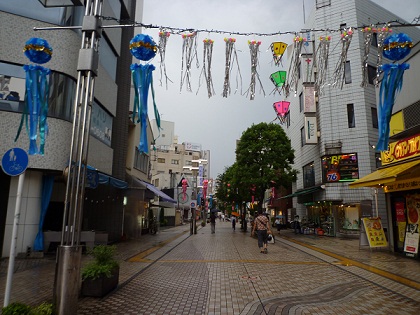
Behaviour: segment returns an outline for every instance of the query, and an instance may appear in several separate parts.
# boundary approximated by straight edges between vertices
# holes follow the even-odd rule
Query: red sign
[[[404,202],[396,202],[395,205],[396,217],[396,221],[399,222],[406,222],[406,219],[404,213]]]

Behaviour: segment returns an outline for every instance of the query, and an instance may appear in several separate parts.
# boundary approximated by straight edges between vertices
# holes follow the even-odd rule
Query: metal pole
[[[20,214],[20,209],[22,194],[25,172],[24,172],[20,175],[19,175],[17,191],[15,210],[13,226],[10,252],[9,256],[9,260],[7,276],[5,292],[4,301],[4,307],[9,305],[13,274],[14,270],[14,266],[16,251],[16,246],[18,229]]]
[[[69,162],[67,170],[67,181],[61,243],[57,252],[56,269],[54,287],[54,303],[57,313],[61,315],[69,315],[76,314],[78,306],[80,270],[82,248],[80,244],[80,238],[83,214],[84,192],[87,163],[87,159],[91,113],[94,96],[94,83],[97,72],[99,59],[98,54],[98,45],[101,34],[101,23],[100,16],[102,12],[102,0],[87,0],[85,14],[82,27],[82,39],[77,68],[78,76],[74,106],[73,126]]]

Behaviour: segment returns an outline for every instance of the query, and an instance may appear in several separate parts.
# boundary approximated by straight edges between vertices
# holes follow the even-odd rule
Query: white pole
[[[9,259],[7,278],[6,285],[4,301],[4,307],[8,306],[10,299],[10,295],[13,275],[16,250],[17,237],[19,220],[20,214],[20,209],[22,193],[25,174],[24,171],[19,177],[18,182],[16,202],[15,208],[15,212],[13,226],[11,243]]]
[[[376,217],[379,217],[378,204],[378,188],[374,188],[375,190],[375,203]]]

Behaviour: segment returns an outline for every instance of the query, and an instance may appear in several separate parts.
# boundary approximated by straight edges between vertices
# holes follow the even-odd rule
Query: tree
[[[297,171],[292,169],[291,164],[294,164],[294,151],[289,140],[281,126],[273,123],[259,123],[248,128],[242,135],[236,149],[235,182],[241,185],[242,197],[248,196],[247,200],[251,200],[251,194],[255,193],[255,197],[259,202],[259,208],[261,208],[264,198],[265,190],[269,188],[274,181],[277,187],[282,186],[288,188],[292,182],[296,180]]]

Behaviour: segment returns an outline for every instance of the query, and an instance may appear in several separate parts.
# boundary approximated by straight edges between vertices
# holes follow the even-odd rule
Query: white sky
[[[276,116],[272,106],[274,102],[282,100],[282,96],[270,94],[274,87],[269,78],[270,74],[280,70],[287,70],[285,61],[283,67],[276,67],[272,62],[272,55],[269,47],[272,42],[281,41],[291,44],[292,35],[286,35],[270,37],[242,36],[210,33],[199,33],[197,41],[197,53],[200,66],[198,69],[194,60],[191,70],[191,84],[193,92],[188,92],[185,83],[180,93],[182,54],[182,37],[178,35],[170,35],[166,51],[166,68],[168,76],[173,82],[166,87],[164,83],[160,87],[160,57],[157,55],[152,62],[156,67],[154,75],[155,98],[162,120],[174,121],[175,125],[175,133],[179,138],[179,142],[187,142],[200,143],[204,149],[211,150],[211,177],[215,177],[234,162],[236,141],[249,126],[263,122],[271,122]],[[193,29],[219,30],[245,33],[249,32],[266,33],[298,31],[303,27],[303,9],[302,0],[189,0],[144,0],[143,23],[162,26]],[[251,101],[246,95],[232,94],[226,98],[222,97],[225,65],[225,37],[236,37],[236,46],[242,79],[242,93],[248,89],[251,76],[248,40],[261,40],[258,72],[265,91],[265,98],[260,90],[258,80],[255,99]],[[420,0],[374,0],[374,2],[395,13],[409,22],[420,15]],[[203,41],[206,37],[214,40],[212,63],[212,77],[216,94],[209,99],[204,80],[198,93],[200,75],[203,63]],[[158,29],[147,29],[142,32],[152,36],[157,44],[158,40]],[[316,0],[305,0],[306,15],[307,17]],[[235,90],[236,69],[234,67],[231,77],[231,89]],[[149,107],[150,119],[154,119],[151,101]]]

